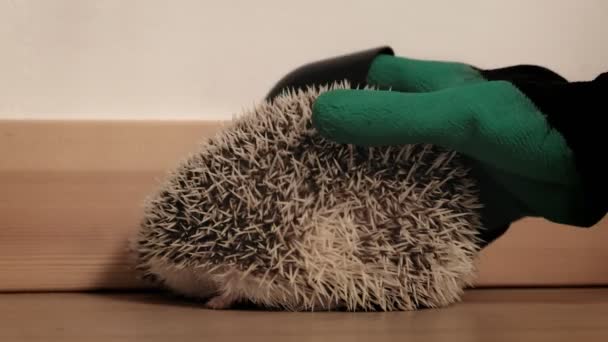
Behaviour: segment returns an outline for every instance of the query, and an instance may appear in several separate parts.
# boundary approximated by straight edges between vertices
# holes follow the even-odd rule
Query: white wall
[[[309,61],[382,44],[391,44],[398,54],[420,58],[448,59],[466,61],[485,68],[518,63],[535,63],[550,67],[571,79],[588,79],[608,69],[608,1],[600,0],[408,1],[404,0],[366,1],[283,0],[265,1],[114,0],[0,0],[0,118],[16,117],[127,118],[226,118],[261,99],[272,85],[287,71]]]

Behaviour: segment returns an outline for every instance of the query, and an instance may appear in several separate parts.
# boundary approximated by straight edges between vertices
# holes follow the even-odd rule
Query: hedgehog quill
[[[442,307],[459,301],[464,290],[474,280],[481,206],[478,199],[476,185],[458,154],[429,145],[410,145],[372,148],[338,144],[324,139],[315,132],[311,122],[311,107],[316,97],[325,91],[349,87],[347,81],[303,90],[289,90],[271,101],[265,101],[238,117],[214,137],[202,143],[199,150],[186,157],[167,177],[156,192],[147,198],[144,217],[133,248],[137,259],[137,268],[143,278],[176,294],[204,302],[209,309],[229,309],[238,302],[246,301],[262,307],[293,311],[344,310],[351,311],[387,311]]]

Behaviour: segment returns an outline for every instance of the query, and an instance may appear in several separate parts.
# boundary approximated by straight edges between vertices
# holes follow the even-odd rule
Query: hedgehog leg
[[[205,307],[209,309],[220,310],[228,309],[234,305],[239,299],[238,295],[226,293],[225,292],[212,298],[205,303]]]

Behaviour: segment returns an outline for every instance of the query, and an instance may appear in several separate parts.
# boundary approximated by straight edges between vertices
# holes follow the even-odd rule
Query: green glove
[[[531,66],[520,66],[484,71],[465,64],[448,62],[414,60],[401,57],[379,56],[372,64],[368,76],[368,83],[393,90],[335,90],[322,94],[315,103],[313,109],[313,123],[322,135],[337,142],[369,146],[401,144],[430,143],[457,151],[469,158],[473,176],[479,181],[481,200],[485,207],[482,214],[488,243],[504,232],[512,222],[527,216],[538,216],[563,224],[584,225],[583,190],[573,153],[560,131],[551,126],[542,107],[551,108],[551,100],[543,100],[543,106],[534,101],[558,84],[562,90],[567,82],[547,69]]]
[[[367,76],[367,83],[380,88],[390,88],[395,91],[408,92],[429,92],[454,87],[473,84],[490,80],[501,80],[513,82],[528,81],[544,84],[557,83],[567,83],[567,80],[551,70],[536,65],[517,65],[503,68],[484,70],[465,63],[413,59],[389,55],[379,55],[372,61]]]

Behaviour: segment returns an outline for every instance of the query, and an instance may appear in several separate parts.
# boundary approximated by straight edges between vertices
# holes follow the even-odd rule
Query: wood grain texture
[[[15,342],[76,342],[163,341],[264,342],[285,341],[296,342],[417,341],[431,342],[438,341],[493,341],[603,342],[608,340],[608,289],[574,289],[570,290],[481,290],[469,291],[462,302],[443,309],[412,312],[361,313],[328,312],[294,313],[241,310],[219,311],[206,310],[191,303],[173,301],[155,294],[0,294],[0,340]]]
[[[221,129],[221,123],[199,121],[0,121],[0,265],[0,291],[41,290],[74,290],[136,288],[143,286],[133,278],[126,252],[127,240],[137,228],[145,196],[153,191],[166,172],[191,151],[195,151],[198,143]],[[485,251],[480,261],[478,286],[608,285],[608,249],[604,246],[608,240],[608,225],[606,221],[590,230],[552,224],[542,220],[529,219],[515,224],[508,233]]]

